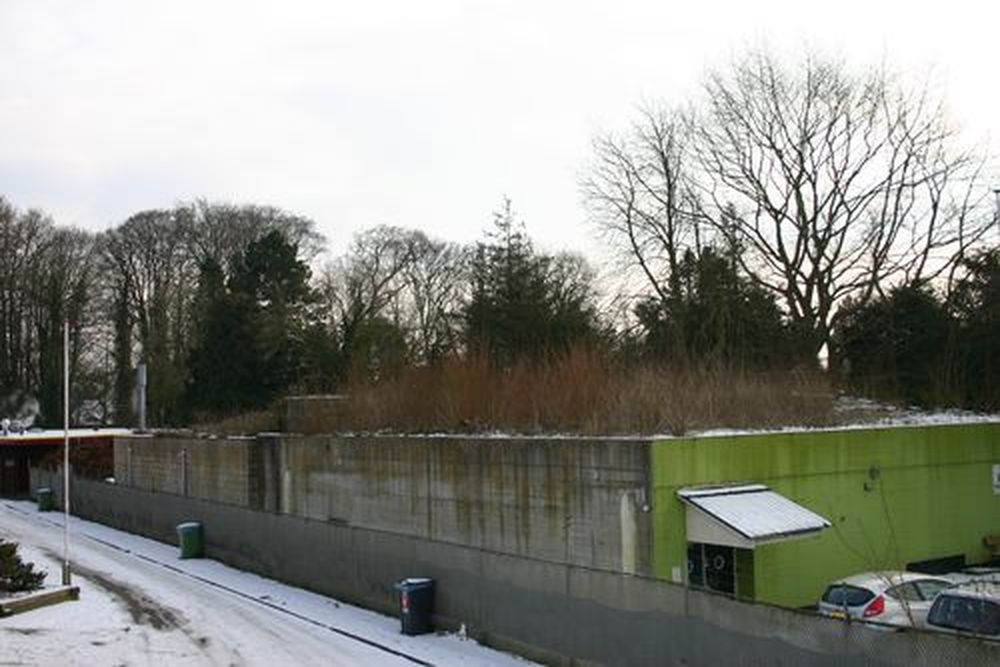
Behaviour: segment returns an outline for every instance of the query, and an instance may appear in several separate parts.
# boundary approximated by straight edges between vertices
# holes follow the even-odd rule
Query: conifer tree
[[[17,552],[19,544],[0,539],[0,591],[7,592],[19,592],[36,590],[41,587],[46,576],[44,572],[35,571],[33,564],[23,562]]]
[[[471,262],[471,294],[464,310],[466,344],[470,351],[484,352],[495,361],[505,365],[526,356],[536,358],[546,354],[563,351],[576,343],[596,338],[598,334],[597,318],[593,304],[590,269],[581,259],[570,255],[551,256],[535,252],[522,224],[516,220],[509,200],[505,200],[503,210],[494,215],[494,228],[485,241],[478,244]]]

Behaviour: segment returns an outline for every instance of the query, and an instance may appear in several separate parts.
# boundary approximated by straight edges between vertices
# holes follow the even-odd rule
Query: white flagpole
[[[69,464],[69,327],[67,318],[64,323],[64,417],[63,482],[64,528],[64,560],[62,576],[62,584],[68,587],[71,583],[71,575],[69,553],[69,519],[70,513]]]

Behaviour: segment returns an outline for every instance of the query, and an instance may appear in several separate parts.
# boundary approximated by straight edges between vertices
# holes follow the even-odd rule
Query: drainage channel
[[[424,667],[434,667],[433,663],[349,631],[345,630],[251,595],[209,579],[183,570],[172,564],[134,552],[113,543],[78,531],[76,534],[116,551],[129,555],[135,558],[161,567],[175,573],[221,590],[261,606],[271,609],[384,652]],[[30,520],[42,522],[62,529],[62,525],[5,503],[5,507],[24,516]]]

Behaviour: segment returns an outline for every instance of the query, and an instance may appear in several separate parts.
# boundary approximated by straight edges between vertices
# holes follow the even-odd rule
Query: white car
[[[1000,583],[985,581],[974,581],[943,591],[934,602],[927,617],[927,628],[952,632],[969,633],[981,637],[1000,638]]]
[[[863,573],[832,582],[825,591],[818,605],[819,613],[836,618],[862,620],[907,627],[924,627],[930,607],[940,592],[955,584],[946,579],[920,573],[897,571],[883,571]]]

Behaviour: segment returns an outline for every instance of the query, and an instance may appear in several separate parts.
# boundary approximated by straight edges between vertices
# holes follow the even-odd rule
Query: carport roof
[[[50,430],[30,430],[19,433],[12,433],[5,435],[0,434],[0,446],[33,446],[60,445],[64,443],[65,431],[58,429]],[[69,437],[72,445],[82,442],[109,440],[113,437],[127,435],[131,433],[130,429],[118,428],[77,428],[69,430]]]
[[[715,543],[751,548],[755,545],[814,534],[831,525],[828,520],[762,484],[745,484],[741,485],[679,489],[677,494],[688,507],[688,541]]]

